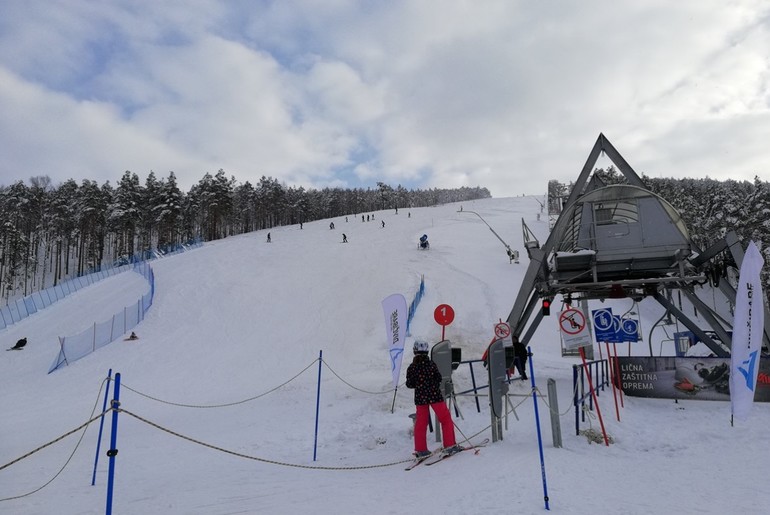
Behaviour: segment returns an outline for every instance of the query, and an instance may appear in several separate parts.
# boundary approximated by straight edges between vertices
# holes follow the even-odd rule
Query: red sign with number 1
[[[442,304],[437,306],[434,312],[434,318],[436,322],[440,325],[445,326],[450,325],[454,319],[455,314],[453,308],[447,304]]]
[[[440,304],[434,311],[434,318],[437,323],[442,326],[442,342],[445,338],[445,327],[451,324],[454,319],[455,314],[453,308],[447,304]]]

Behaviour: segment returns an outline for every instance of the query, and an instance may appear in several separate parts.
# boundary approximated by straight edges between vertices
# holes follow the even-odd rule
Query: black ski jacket
[[[416,405],[424,405],[444,401],[440,388],[442,377],[440,372],[436,364],[428,358],[427,354],[417,354],[407,370],[406,379],[406,387],[415,390],[414,397],[414,401]]]

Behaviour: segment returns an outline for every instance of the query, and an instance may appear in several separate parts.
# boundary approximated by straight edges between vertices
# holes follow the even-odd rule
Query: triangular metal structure
[[[743,251],[734,233],[729,233],[723,241],[702,253],[692,241],[680,214],[666,201],[646,188],[642,180],[603,134],[600,134],[568,198],[545,243],[541,246],[522,219],[524,245],[531,260],[508,320],[513,332],[525,344],[529,342],[543,316],[539,308],[541,299],[553,299],[557,294],[570,301],[627,297],[637,300],[648,296],[655,299],[711,349],[718,356],[728,356],[731,342],[730,326],[698,299],[693,289],[715,278],[716,259],[723,251],[730,251],[736,263],[742,263]],[[605,185],[598,176],[591,175],[602,152],[611,160],[626,180],[625,184]],[[669,300],[673,290],[680,290],[698,308],[700,315],[711,327],[711,331],[703,329],[690,319]],[[735,290],[725,281],[721,281],[720,288],[732,302],[735,298]],[[769,322],[765,332],[765,344],[770,341]]]

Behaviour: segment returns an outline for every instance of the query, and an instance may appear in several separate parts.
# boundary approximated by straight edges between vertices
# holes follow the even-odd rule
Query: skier
[[[524,344],[519,341],[518,337],[514,335],[512,337],[514,352],[514,358],[513,362],[516,370],[519,372],[521,380],[527,380],[528,378],[526,372],[526,364],[528,357],[528,352]]]
[[[347,237],[345,233],[343,233],[342,236],[343,238],[342,243],[347,243],[348,241],[347,242]]]
[[[406,377],[406,387],[415,390],[414,397],[416,412],[414,431],[414,455],[418,458],[426,457],[431,454],[427,446],[427,430],[431,407],[434,411],[441,425],[445,454],[453,454],[460,451],[461,447],[456,444],[453,421],[440,389],[442,378],[437,366],[428,356],[428,343],[423,340],[415,340],[413,347],[414,355],[413,362],[408,367]]]
[[[24,348],[24,347],[27,343],[27,339],[28,338],[24,337],[20,339],[19,339],[14,346],[6,350],[20,350]]]
[[[266,241],[269,243],[271,242],[271,234],[268,232]]]
[[[383,229],[385,226],[385,222],[383,221],[385,220],[381,221],[382,227]]]

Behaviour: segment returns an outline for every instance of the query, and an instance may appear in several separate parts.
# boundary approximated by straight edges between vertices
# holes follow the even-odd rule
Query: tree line
[[[12,296],[29,294],[72,277],[168,251],[188,242],[217,240],[229,236],[284,225],[393,208],[421,207],[491,197],[486,188],[408,190],[399,185],[395,188],[382,182],[377,182],[377,188],[338,188],[310,189],[288,186],[271,177],[262,177],[257,184],[240,183],[220,170],[213,175],[208,173],[186,193],[180,190],[174,172],[160,179],[151,171],[142,185],[136,173],[126,171],[114,188],[109,181],[102,184],[87,179],[78,184],[73,178],[55,186],[47,175],[32,177],[27,185],[23,180],[0,188],[0,301],[5,302]]]

